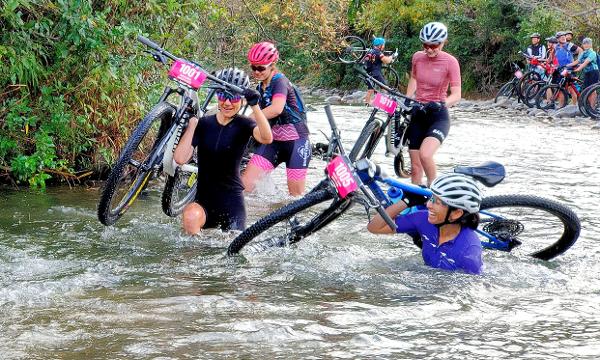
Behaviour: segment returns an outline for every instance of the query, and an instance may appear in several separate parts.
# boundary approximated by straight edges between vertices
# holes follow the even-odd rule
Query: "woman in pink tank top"
[[[447,108],[453,106],[461,100],[461,85],[460,68],[456,58],[442,50],[447,39],[448,32],[444,24],[437,22],[432,22],[425,25],[420,33],[420,39],[423,44],[423,51],[418,51],[413,55],[411,76],[407,89],[407,96],[414,97],[418,101],[426,104],[424,110],[415,112],[408,130],[409,150],[411,161],[411,173],[412,183],[421,184],[424,173],[427,178],[427,185],[431,184],[436,176],[436,165],[434,159],[434,155],[448,134],[450,122]],[[451,94],[447,95],[449,86]]]

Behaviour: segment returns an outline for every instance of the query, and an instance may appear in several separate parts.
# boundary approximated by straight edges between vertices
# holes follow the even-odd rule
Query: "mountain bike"
[[[494,99],[494,103],[501,102],[509,99],[513,97],[519,97],[519,85],[522,78],[523,74],[522,70],[519,65],[513,62],[511,64],[513,71],[513,78],[509,81],[501,86]]]
[[[403,178],[410,178],[410,157],[408,153],[408,141],[407,132],[415,107],[423,107],[421,104],[373,78],[361,66],[355,66],[358,76],[365,81],[370,82],[387,93],[378,92],[373,101],[373,109],[349,155],[351,162],[364,158],[371,158],[381,138],[385,136],[385,144],[386,148],[385,155],[394,157],[393,166],[396,175]],[[403,104],[407,99],[413,106],[404,106]]]
[[[365,57],[371,49],[367,47],[365,42],[362,38],[355,36],[346,36],[341,41],[341,45],[337,53],[337,60],[346,64],[362,64]],[[383,77],[386,81],[388,86],[392,88],[398,88],[400,81],[399,75],[395,69],[391,67],[391,64],[382,64],[382,73]],[[383,51],[384,55],[389,56],[397,52],[397,48],[395,51]]]
[[[525,92],[527,87],[534,83],[547,79],[544,75],[546,69],[545,68],[546,60],[537,58],[529,55],[519,50],[518,54],[522,56],[526,59],[527,63],[527,70],[520,79],[516,91],[520,101],[525,103]]]
[[[325,108],[332,132],[331,142],[339,156],[334,157],[326,167],[326,177],[305,196],[275,211],[259,220],[236,237],[228,247],[228,255],[235,255],[245,248],[251,252],[263,251],[269,248],[287,246],[298,242],[325,227],[347,211],[355,202],[364,205],[366,210],[376,209],[391,229],[396,229],[396,225],[383,209],[397,201],[403,200],[410,206],[422,206],[432,194],[429,189],[396,180],[386,176],[376,164],[365,158],[352,162],[344,152],[339,132],[328,104]],[[580,222],[576,214],[569,208],[555,201],[531,195],[501,195],[484,197],[480,209],[481,222],[477,230],[483,247],[506,252],[522,253],[543,260],[549,260],[563,253],[575,243],[580,233]],[[505,178],[505,170],[501,164],[489,162],[475,167],[456,167],[454,171],[471,177],[488,187],[495,186]],[[419,237],[412,239],[419,246]]]
[[[173,152],[191,116],[200,117],[205,111],[215,91],[219,90],[239,94],[243,93],[243,89],[223,81],[208,72],[195,62],[177,57],[143,36],[138,36],[137,40],[152,49],[147,51],[156,61],[168,66],[170,61],[169,78],[176,83],[176,87],[166,86],[157,103],[135,128],[110,173],[101,194],[97,214],[101,223],[108,226],[114,224],[131,206],[151,179],[163,172],[168,175],[162,198],[163,211],[168,215],[174,216],[180,213],[185,205],[195,197],[197,168],[194,162],[177,167],[173,159]],[[206,99],[200,105],[197,93],[206,80],[212,81]]]
[[[580,94],[580,89],[582,82],[579,78],[573,76],[572,70],[565,68],[560,71],[561,77],[558,83],[555,83],[544,86],[539,89],[538,94],[535,99],[536,107],[543,110],[556,109],[560,109],[564,107],[568,104],[571,97],[571,92],[573,92],[577,98]]]
[[[556,69],[555,65],[543,59],[541,60],[521,52],[521,54],[528,59],[530,65],[535,71],[531,73],[535,75],[528,76],[528,80],[519,85],[522,86],[521,97],[521,101],[530,108],[536,106],[535,101],[540,89],[543,87],[552,83],[553,75]]]

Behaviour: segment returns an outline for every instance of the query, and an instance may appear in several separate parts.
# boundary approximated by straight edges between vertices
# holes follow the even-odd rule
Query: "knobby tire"
[[[126,166],[130,164],[132,157],[144,138],[146,137],[155,121],[160,121],[161,125],[151,150],[146,154],[142,163],[147,160],[148,155],[153,153],[154,147],[172,120],[175,110],[173,106],[166,102],[161,102],[154,107],[143,119],[133,132],[122,151],[116,164],[111,171],[106,182],[102,192],[98,207],[97,215],[101,223],[107,226],[112,225],[124,214],[135,200],[139,194],[147,184],[154,170],[153,164],[146,170],[138,168],[133,177],[129,176],[131,174],[124,174]],[[129,184],[127,192],[121,199],[115,199],[120,184]],[[117,202],[116,206],[113,204]]]
[[[333,199],[333,195],[330,189],[321,189],[309,193],[302,198],[291,203],[262,218],[245,230],[232,241],[228,248],[228,255],[233,255],[238,253],[250,242],[276,225],[289,220],[297,214],[303,211],[319,204]],[[352,203],[349,199],[343,200],[336,199],[325,210],[321,211],[313,216],[304,224],[299,224],[290,230],[289,234],[282,235],[280,231],[268,236],[263,240],[252,244],[264,249],[275,246],[282,246],[294,243],[322,228],[338,217],[348,209]],[[320,221],[312,221],[318,219]]]
[[[533,257],[544,260],[549,260],[563,253],[567,250],[575,243],[579,236],[581,227],[579,219],[575,213],[567,207],[555,201],[535,196],[525,195],[501,195],[495,196],[485,197],[482,202],[480,211],[491,210],[490,213],[495,214],[494,210],[503,211],[506,209],[511,210],[524,208],[522,214],[509,219],[522,223],[525,228],[542,229],[554,218],[561,229],[557,229],[556,239],[549,239],[550,245],[534,251],[528,254]],[[540,245],[534,242],[547,238],[536,233],[534,237],[530,238],[519,238],[526,246],[538,248],[544,244]],[[535,209],[540,210],[544,213],[544,217],[539,219],[531,216],[531,214]],[[480,228],[486,224],[487,215],[481,214],[482,220]]]

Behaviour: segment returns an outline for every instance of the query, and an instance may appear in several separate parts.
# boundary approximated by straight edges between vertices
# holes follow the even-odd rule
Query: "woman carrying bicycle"
[[[274,44],[267,42],[261,42],[252,46],[248,53],[248,59],[251,65],[252,75],[259,83],[257,88],[261,95],[260,108],[272,126],[273,142],[267,145],[261,145],[255,152],[250,160],[242,177],[245,190],[249,192],[253,191],[258,180],[282,163],[286,163],[287,183],[290,195],[297,196],[304,192],[307,169],[312,155],[308,129],[302,100],[299,93],[283,73],[279,72],[276,65],[280,55]]]
[[[406,233],[414,236],[419,235],[422,241],[422,256],[427,266],[447,270],[478,274],[482,272],[482,246],[476,232],[479,221],[479,210],[482,199],[481,191],[472,179],[460,174],[450,173],[439,176],[432,184],[431,189],[433,193],[426,205],[426,210],[412,207],[407,210],[407,205],[401,200],[386,209],[387,214],[394,220],[397,226],[396,233]],[[394,232],[378,213],[368,225],[368,229],[371,233],[380,234],[389,234]]]
[[[383,52],[385,48],[385,38],[377,37],[372,41],[373,48],[368,51],[363,61],[367,73],[374,78],[384,84],[388,85],[382,74],[382,68],[383,64],[391,64],[395,59],[398,54],[397,53],[387,56]],[[373,85],[370,81],[366,81],[368,89],[365,98],[365,105],[371,105],[371,99],[375,91]]]
[[[436,176],[436,167],[434,156],[448,134],[450,126],[450,121],[447,108],[453,106],[461,100],[461,79],[459,63],[455,57],[442,50],[448,36],[447,28],[444,24],[437,22],[432,22],[425,25],[419,34],[424,50],[416,52],[412,58],[412,67],[411,76],[407,88],[407,96],[412,97],[416,96],[416,100],[425,104],[425,108],[414,113],[407,135],[409,140],[409,152],[411,160],[411,176],[413,184],[421,184],[424,173],[427,177],[427,184],[431,184]],[[448,86],[451,94],[447,96]]]
[[[187,163],[197,147],[197,156],[198,172],[196,200],[185,207],[183,211],[183,229],[188,234],[198,234],[201,229],[219,227],[223,230],[244,230],[246,217],[243,193],[243,187],[240,177],[239,168],[248,139],[252,136],[263,145],[272,142],[272,135],[270,125],[258,105],[260,94],[255,90],[248,88],[249,78],[244,72],[236,68],[229,68],[220,71],[217,75],[219,79],[245,89],[243,95],[252,110],[253,119],[237,114],[242,106],[242,97],[223,91],[217,91],[218,113],[200,118],[192,117],[174,153],[174,160],[181,165]]]

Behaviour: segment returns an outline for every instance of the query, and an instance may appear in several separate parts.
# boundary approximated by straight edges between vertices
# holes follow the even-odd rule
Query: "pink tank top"
[[[429,58],[424,51],[417,51],[412,58],[412,71],[411,76],[417,81],[416,100],[423,102],[434,101],[445,101],[449,87],[457,86],[461,86],[461,80],[459,63],[455,57],[441,50],[436,57]]]

